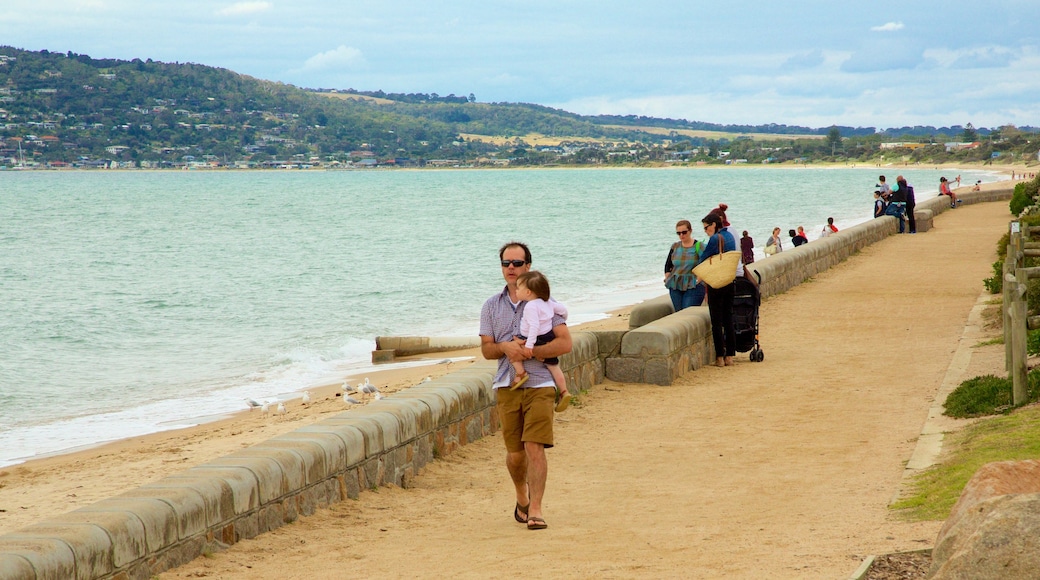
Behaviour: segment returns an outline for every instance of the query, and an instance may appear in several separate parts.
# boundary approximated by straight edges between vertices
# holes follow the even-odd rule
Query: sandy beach
[[[902,488],[903,470],[971,311],[980,299],[998,239],[1010,218],[1005,202],[962,207],[937,218],[935,229],[925,234],[890,237],[793,290],[762,304],[761,337],[767,360],[757,365],[741,355],[735,368],[701,368],[668,387],[608,382],[597,385],[557,420],[558,446],[551,451],[546,511],[549,529],[533,534],[512,520],[512,493],[504,467],[501,440],[490,436],[428,466],[409,489],[384,487],[160,576],[164,578],[331,578],[345,575],[405,577],[485,577],[489,574],[545,574],[555,577],[846,578],[866,555],[930,547],[942,522],[904,523],[886,507]],[[142,437],[75,453],[34,461],[0,471],[0,533],[7,533],[344,411],[337,384],[311,390],[315,401],[306,407],[295,401],[285,417],[265,417],[255,411],[194,428]],[[387,395],[468,363],[458,362],[367,374]],[[1001,372],[1004,351],[1000,345],[975,349],[970,375]],[[627,309],[578,329],[627,328]],[[475,349],[450,356],[479,356]]]

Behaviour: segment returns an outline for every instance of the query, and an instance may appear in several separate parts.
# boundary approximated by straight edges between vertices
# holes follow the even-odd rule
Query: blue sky
[[[32,50],[71,51],[96,58],[145,59],[198,63],[304,87],[473,95],[481,102],[531,102],[585,114],[635,114],[721,123],[774,123],[823,127],[834,124],[885,128],[912,125],[1040,125],[1040,2],[1023,0],[925,2],[916,0],[857,2],[824,1],[666,2],[539,0],[369,1],[339,0],[1,0],[0,5],[0,44]]]

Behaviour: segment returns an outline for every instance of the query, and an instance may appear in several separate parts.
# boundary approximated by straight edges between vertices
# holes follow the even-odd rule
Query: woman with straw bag
[[[707,242],[694,272],[707,286],[707,301],[712,327],[712,334],[716,355],[716,366],[732,366],[736,350],[736,340],[732,314],[734,294],[734,281],[740,257],[735,240],[731,234],[723,229],[722,219],[716,213],[710,213],[701,220],[707,237]]]

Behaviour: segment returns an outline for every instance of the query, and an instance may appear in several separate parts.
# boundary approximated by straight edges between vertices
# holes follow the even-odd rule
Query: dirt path
[[[160,576],[214,578],[473,577],[518,576],[585,578],[677,577],[700,578],[846,578],[866,555],[931,547],[941,522],[905,523],[892,516],[886,506],[900,488],[903,470],[994,257],[994,247],[1009,218],[1005,202],[964,207],[939,217],[936,229],[926,234],[893,236],[797,288],[765,302],[760,315],[765,363],[752,363],[742,354],[733,368],[702,368],[668,387],[608,382],[598,386],[558,419],[558,446],[549,452],[550,470],[545,512],[549,529],[531,533],[512,520],[513,501],[499,437],[489,437],[427,467],[410,490],[384,487]]]

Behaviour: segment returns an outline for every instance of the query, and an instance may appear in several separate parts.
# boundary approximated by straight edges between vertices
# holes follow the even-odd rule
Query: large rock
[[[934,579],[967,579],[971,580],[1033,578],[1040,576],[1040,460],[993,462],[980,468],[969,482],[940,532],[933,553],[933,563],[928,577]]]

